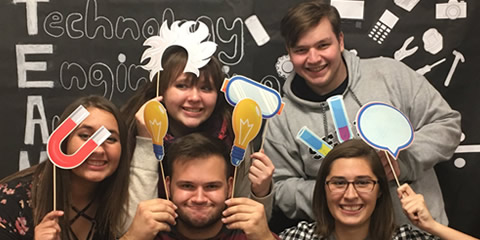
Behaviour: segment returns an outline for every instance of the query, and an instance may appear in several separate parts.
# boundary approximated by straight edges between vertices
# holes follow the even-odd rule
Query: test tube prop
[[[325,142],[313,132],[311,130],[304,126],[297,134],[297,139],[301,140],[304,144],[308,146],[315,151],[316,151],[323,157],[325,157],[332,148],[329,144]]]
[[[346,112],[345,107],[343,100],[343,97],[340,95],[336,95],[327,99],[327,102],[329,106],[334,122],[339,142],[343,142],[352,138],[353,138],[353,135],[351,130],[349,124],[348,116]]]

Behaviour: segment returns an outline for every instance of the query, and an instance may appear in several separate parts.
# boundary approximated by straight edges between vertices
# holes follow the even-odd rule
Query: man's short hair
[[[331,24],[333,31],[338,39],[341,32],[341,18],[336,8],[324,2],[325,1],[315,0],[317,1],[303,2],[289,9],[287,13],[281,21],[281,34],[285,41],[287,48],[294,47],[297,43],[298,39],[305,33],[314,27],[325,17],[328,19]]]
[[[185,163],[193,159],[200,158],[208,157],[214,155],[221,156],[225,161],[225,169],[227,179],[231,174],[232,166],[228,160],[230,159],[228,148],[226,144],[222,140],[199,133],[192,133],[176,139],[168,148],[166,154],[167,165],[166,170],[166,175],[171,177],[173,170],[173,166],[174,162],[178,162]]]

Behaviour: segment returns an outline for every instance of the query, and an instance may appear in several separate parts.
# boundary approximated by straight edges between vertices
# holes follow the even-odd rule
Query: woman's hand
[[[34,239],[37,240],[61,240],[60,235],[61,229],[59,224],[58,223],[58,218],[64,215],[64,211],[50,211],[35,228],[34,233]]]
[[[428,231],[433,228],[437,222],[433,219],[426,205],[424,200],[423,195],[415,193],[411,187],[407,184],[404,184],[397,189],[397,193],[399,197],[402,204],[403,209],[406,215],[414,225],[418,227],[423,230]]]
[[[478,240],[478,239],[463,233],[447,226],[441,224],[434,220],[431,215],[424,201],[423,195],[419,194],[416,194],[408,184],[404,184],[397,189],[398,196],[401,200],[402,206],[406,215],[411,221],[411,222],[422,230],[427,232],[440,238],[446,240],[455,240],[459,239],[466,240]]]

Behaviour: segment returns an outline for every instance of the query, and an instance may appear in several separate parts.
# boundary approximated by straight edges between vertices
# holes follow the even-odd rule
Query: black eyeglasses
[[[349,185],[350,184],[352,184],[357,192],[367,193],[372,192],[378,182],[379,181],[368,179],[360,179],[352,181],[347,181],[343,179],[332,179],[334,180],[329,180],[325,182],[329,190],[334,193],[341,193],[345,192]]]

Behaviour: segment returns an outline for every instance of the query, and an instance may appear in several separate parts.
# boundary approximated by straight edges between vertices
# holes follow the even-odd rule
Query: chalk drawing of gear
[[[288,55],[284,55],[280,57],[277,60],[276,64],[275,64],[278,75],[283,78],[286,79],[293,71],[294,70],[293,65]]]

